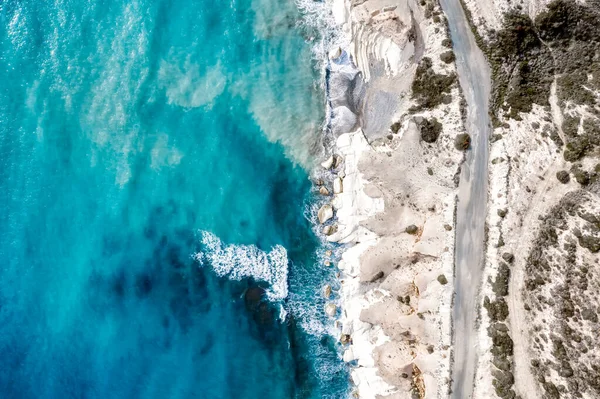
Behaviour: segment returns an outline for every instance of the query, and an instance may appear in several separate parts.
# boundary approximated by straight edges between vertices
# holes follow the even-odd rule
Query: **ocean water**
[[[324,104],[320,73],[311,60],[311,29],[302,28],[301,16],[292,0],[195,0],[5,0],[0,3],[0,398],[224,398],[345,398],[348,388],[348,373],[341,360],[331,325],[323,314],[322,284],[332,279],[333,270],[322,266],[323,246],[311,229],[311,187],[307,172],[318,157]]]

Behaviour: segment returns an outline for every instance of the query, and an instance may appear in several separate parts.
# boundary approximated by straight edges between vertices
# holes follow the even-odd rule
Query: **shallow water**
[[[318,290],[333,271],[318,266],[317,254],[323,251],[305,214],[311,200],[307,171],[315,157],[324,107],[318,72],[309,61],[312,51],[296,26],[300,18],[293,2],[234,0],[227,3],[147,0],[66,1],[7,1],[0,4],[0,359],[0,398],[338,398],[346,395],[348,377],[328,330]]]

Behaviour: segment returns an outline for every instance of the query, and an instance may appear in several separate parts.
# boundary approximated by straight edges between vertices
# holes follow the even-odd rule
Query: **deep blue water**
[[[323,333],[326,326],[320,288],[333,272],[320,266],[316,255],[322,249],[304,213],[311,200],[308,174],[324,108],[318,73],[310,61],[310,47],[297,24],[300,18],[292,0],[196,0],[5,0],[0,3],[0,398],[342,398],[348,389],[348,377],[332,338]]]

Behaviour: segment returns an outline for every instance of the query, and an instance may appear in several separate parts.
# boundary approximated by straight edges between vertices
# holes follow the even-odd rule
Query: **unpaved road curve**
[[[440,0],[441,5],[447,17],[456,56],[456,63],[459,80],[468,104],[468,111],[466,127],[472,138],[472,149],[467,152],[467,157],[462,169],[459,188],[456,229],[455,268],[455,293],[453,313],[454,335],[454,352],[452,398],[465,399],[472,397],[478,348],[476,328],[478,293],[481,284],[484,254],[484,228],[486,216],[488,167],[488,139],[491,129],[488,108],[491,80],[490,70],[482,51],[478,48],[459,0]]]

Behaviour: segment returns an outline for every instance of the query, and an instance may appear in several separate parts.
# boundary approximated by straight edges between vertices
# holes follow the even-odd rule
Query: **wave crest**
[[[268,253],[253,245],[226,245],[213,233],[202,231],[200,236],[203,250],[193,255],[201,266],[210,265],[217,275],[238,281],[248,277],[255,280],[268,283],[267,296],[270,300],[284,300],[288,294],[288,259],[286,249],[280,245],[276,245]]]

